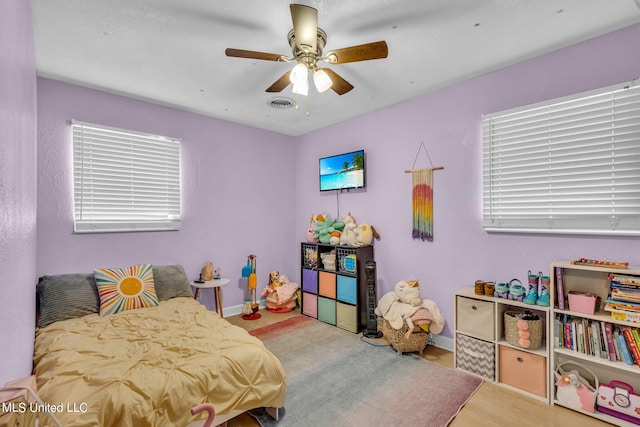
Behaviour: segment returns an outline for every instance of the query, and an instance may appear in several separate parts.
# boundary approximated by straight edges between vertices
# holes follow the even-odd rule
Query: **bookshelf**
[[[586,367],[596,374],[599,384],[606,385],[615,380],[622,381],[632,386],[636,394],[640,394],[640,362],[629,364],[624,361],[610,359],[617,359],[619,353],[610,348],[611,341],[607,340],[606,329],[610,328],[611,332],[625,328],[638,329],[640,324],[612,317],[611,312],[604,310],[605,302],[610,290],[608,278],[610,273],[620,275],[640,277],[640,268],[631,267],[626,269],[572,264],[568,261],[553,261],[550,267],[552,298],[552,314],[553,324],[551,328],[552,366],[550,378],[551,385],[556,383],[554,373],[557,365],[566,361],[574,361]],[[602,302],[598,310],[591,313],[573,310],[568,303],[568,292],[586,293],[600,298]],[[619,418],[601,412],[596,409],[595,413],[578,410],[577,411],[606,422],[622,426],[631,426],[636,425]],[[553,385],[552,404],[564,406],[556,397],[557,387]],[[602,335],[596,335],[603,327],[606,332]],[[591,376],[581,372],[586,379]],[[565,304],[562,309],[562,298]],[[602,336],[602,342],[598,341]]]

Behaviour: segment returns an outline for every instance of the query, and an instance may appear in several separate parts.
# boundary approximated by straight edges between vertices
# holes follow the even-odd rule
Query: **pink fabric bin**
[[[569,309],[572,311],[591,315],[595,313],[596,307],[597,295],[588,293],[569,292],[568,297],[569,305]]]
[[[318,310],[317,295],[305,292],[303,292],[303,301],[302,305],[303,309],[303,314],[314,318],[318,318]]]

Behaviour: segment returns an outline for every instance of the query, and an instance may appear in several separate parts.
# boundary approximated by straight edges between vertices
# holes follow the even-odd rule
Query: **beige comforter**
[[[284,371],[278,359],[264,347],[262,343],[241,328],[232,325],[191,298],[181,297],[161,302],[158,307],[139,309],[102,317],[96,314],[58,322],[36,331],[34,362],[39,395],[43,400],[63,412],[54,414],[63,426],[184,426],[193,419],[189,408],[204,402],[213,403],[218,413],[223,414],[233,409],[244,410],[263,406],[280,407],[284,405],[286,391]]]

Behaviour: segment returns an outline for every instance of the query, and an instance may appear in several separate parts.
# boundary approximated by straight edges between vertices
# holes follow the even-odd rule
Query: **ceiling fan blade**
[[[290,71],[288,71],[285,73],[275,82],[268,88],[267,87],[266,92],[280,92],[286,88],[291,82],[289,77]]]
[[[332,82],[331,89],[339,95],[342,95],[348,92],[355,87],[347,81],[332,70],[328,68],[320,68],[328,74]]]
[[[291,4],[290,9],[292,18],[294,34],[295,34],[296,45],[301,51],[317,52],[317,10],[308,6],[296,4]]]
[[[376,42],[370,43],[329,51],[331,52],[326,53],[324,60],[327,62],[334,64],[338,64],[361,61],[386,58],[388,55],[388,47],[385,41],[380,41]]]
[[[225,51],[226,56],[233,57],[254,59],[263,60],[274,61],[278,61],[285,60],[287,56],[277,54],[244,50],[239,49],[227,48]]]

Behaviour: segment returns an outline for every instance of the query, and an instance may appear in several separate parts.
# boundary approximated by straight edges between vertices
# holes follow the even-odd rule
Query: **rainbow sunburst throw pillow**
[[[124,268],[100,269],[94,271],[95,280],[99,292],[100,304],[100,315],[104,316],[128,310],[157,306],[158,300],[155,290],[152,265],[150,264],[144,264]]]

